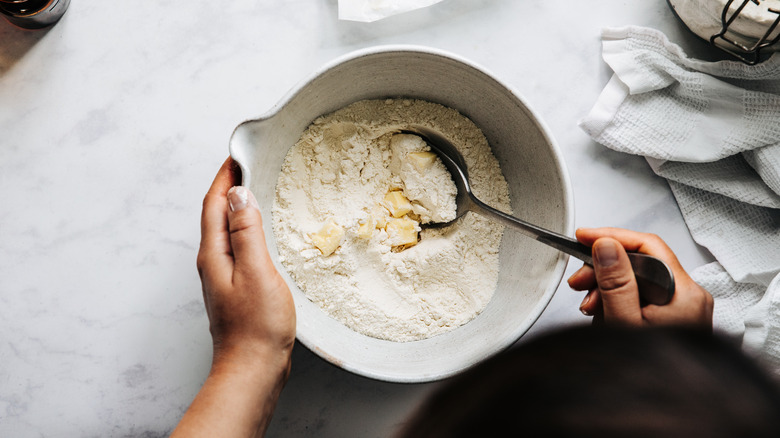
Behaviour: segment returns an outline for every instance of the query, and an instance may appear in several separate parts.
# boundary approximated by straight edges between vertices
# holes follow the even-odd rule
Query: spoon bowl
[[[447,226],[470,211],[492,219],[538,241],[581,260],[593,267],[592,253],[591,248],[570,237],[537,226],[489,206],[478,199],[471,190],[466,163],[459,151],[449,140],[435,131],[422,126],[412,126],[401,132],[416,135],[423,139],[439,157],[449,172],[457,188],[456,203],[456,219],[445,223],[429,224],[429,226]],[[647,254],[629,252],[628,256],[638,285],[642,304],[664,305],[669,303],[674,295],[675,285],[673,272],[661,259]]]

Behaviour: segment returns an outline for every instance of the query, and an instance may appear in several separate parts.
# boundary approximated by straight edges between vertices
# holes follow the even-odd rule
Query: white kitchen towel
[[[767,289],[761,285],[750,283],[739,283],[733,280],[717,261],[696,269],[691,274],[696,281],[716,298],[713,319],[714,326],[720,331],[742,340],[743,348],[763,364],[780,380],[780,369],[778,356],[780,349],[780,279],[779,274]]]
[[[612,149],[646,157],[654,172],[668,180],[693,238],[712,252],[718,262],[699,269],[693,274],[716,298],[716,327],[742,337],[746,349],[762,352],[780,376],[780,183],[780,53],[755,67],[732,61],[708,62],[692,59],[657,30],[635,27],[603,30],[603,57],[614,73],[592,110],[579,124],[594,140]]]

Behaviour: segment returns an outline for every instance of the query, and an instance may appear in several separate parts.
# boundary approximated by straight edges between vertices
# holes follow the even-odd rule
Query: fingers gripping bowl
[[[510,346],[530,328],[550,301],[562,277],[568,256],[509,230],[505,231],[500,245],[498,285],[492,299],[483,312],[470,322],[447,333],[414,342],[394,342],[370,337],[352,330],[329,316],[306,297],[280,264],[270,217],[278,176],[287,152],[314,119],[361,100],[404,97],[426,100],[455,109],[473,121],[485,135],[508,183],[513,212],[523,219],[563,234],[573,233],[572,198],[569,179],[559,150],[544,125],[518,95],[473,63],[438,50],[407,46],[385,46],[355,52],[336,60],[318,71],[291,92],[269,113],[257,119],[244,122],[237,127],[230,141],[230,153],[242,169],[243,183],[255,193],[265,218],[264,227],[270,251],[278,268],[291,288],[298,316],[297,335],[300,342],[331,363],[364,376],[395,382],[424,382],[448,377]]]

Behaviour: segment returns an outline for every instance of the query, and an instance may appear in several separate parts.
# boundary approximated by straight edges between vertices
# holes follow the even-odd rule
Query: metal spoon
[[[577,258],[589,265],[593,265],[591,248],[574,239],[534,225],[490,207],[476,198],[471,189],[465,162],[458,150],[445,138],[435,131],[424,127],[414,126],[400,132],[416,135],[422,138],[440,158],[450,173],[457,188],[456,203],[457,207],[456,218],[448,223],[429,224],[433,226],[447,226],[469,211],[477,213],[504,224],[536,240]],[[665,305],[672,299],[675,288],[674,276],[670,268],[661,260],[653,256],[629,251],[628,256],[632,266],[639,289],[642,304]]]

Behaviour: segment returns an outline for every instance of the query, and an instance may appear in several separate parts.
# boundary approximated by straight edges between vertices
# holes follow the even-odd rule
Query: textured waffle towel
[[[589,114],[579,125],[596,141],[614,150],[644,156],[656,174],[667,179],[694,239],[714,255],[718,262],[701,267],[692,273],[693,277],[715,296],[715,328],[743,337],[743,347],[765,361],[780,377],[780,54],[754,67],[731,61],[707,62],[688,58],[679,46],[673,44],[658,30],[634,27],[603,30],[603,58],[615,73]]]

